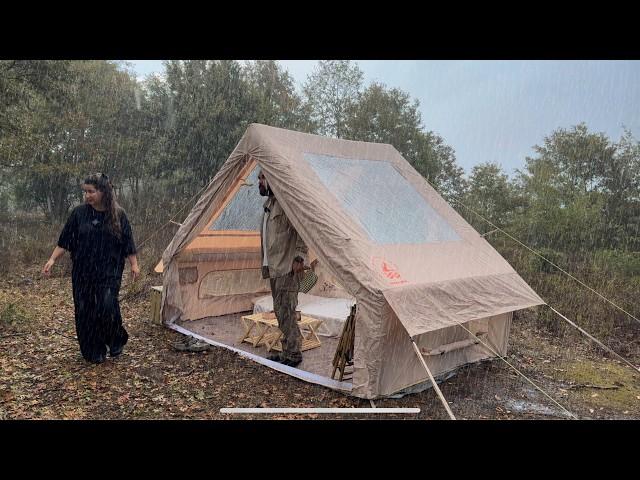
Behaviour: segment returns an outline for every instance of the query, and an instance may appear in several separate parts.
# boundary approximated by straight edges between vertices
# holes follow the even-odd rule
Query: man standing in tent
[[[280,330],[283,332],[282,349],[282,354],[270,355],[268,359],[295,367],[303,360],[301,351],[302,339],[296,316],[296,309],[298,302],[298,292],[308,250],[302,239],[290,223],[268,184],[262,171],[258,175],[260,195],[268,197],[264,205],[264,209],[261,233],[262,259],[262,278],[269,278],[273,300],[274,309]]]

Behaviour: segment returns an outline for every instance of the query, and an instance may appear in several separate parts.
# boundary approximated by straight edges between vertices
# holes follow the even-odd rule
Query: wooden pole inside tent
[[[426,371],[437,393],[449,416],[452,420],[456,420],[456,418],[452,412],[447,402],[437,384],[421,353],[413,338],[411,338],[411,342],[418,357]]]

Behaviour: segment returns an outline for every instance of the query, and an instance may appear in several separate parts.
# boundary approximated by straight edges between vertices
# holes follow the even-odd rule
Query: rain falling
[[[437,419],[640,419],[640,141],[640,61],[528,61],[472,62],[168,60],[142,75],[131,61],[0,60],[0,419],[226,419],[223,408],[257,408],[242,418]],[[368,408],[360,413],[259,413],[268,408]],[[419,409],[418,413],[373,412],[379,409]]]

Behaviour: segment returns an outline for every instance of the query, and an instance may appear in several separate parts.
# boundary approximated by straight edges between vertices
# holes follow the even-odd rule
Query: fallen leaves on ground
[[[100,365],[87,364],[81,357],[75,334],[70,277],[43,278],[35,266],[16,275],[8,275],[0,280],[0,308],[11,313],[0,325],[0,419],[353,419],[447,419],[447,415],[433,389],[396,399],[392,398],[375,400],[376,407],[420,407],[419,415],[340,414],[329,416],[321,414],[292,415],[284,414],[231,416],[219,413],[223,407],[370,407],[370,401],[353,397],[282,374],[219,347],[200,353],[178,352],[169,346],[181,336],[176,332],[151,322],[148,295],[138,295],[121,301],[122,320],[131,337],[123,354]],[[547,418],[536,414],[519,414],[506,404],[509,396],[527,398],[538,394],[524,389],[527,383],[501,362],[494,361],[464,367],[453,377],[442,384],[441,389],[459,418]],[[524,337],[512,331],[514,347],[508,360],[566,402],[573,391],[546,379],[552,371],[560,376],[564,370],[551,355],[554,351],[550,345],[547,352],[541,352]],[[635,401],[623,411],[626,418],[640,418],[640,405]],[[573,403],[571,407],[582,415],[592,416],[595,409]],[[601,414],[604,418],[615,413],[605,409]],[[547,372],[535,370],[545,365]]]

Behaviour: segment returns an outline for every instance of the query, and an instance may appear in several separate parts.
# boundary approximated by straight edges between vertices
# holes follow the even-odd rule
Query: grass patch
[[[602,407],[619,411],[636,411],[640,409],[640,372],[635,372],[629,367],[609,362],[595,362],[590,360],[574,361],[566,366],[566,370],[562,375],[568,383],[575,385],[594,385],[606,387],[616,386],[620,388],[612,389],[572,388],[572,394],[578,396],[586,404],[596,407]]]
[[[5,325],[13,325],[25,323],[31,319],[30,314],[22,307],[17,303],[12,302],[5,304],[0,304],[0,324]]]

